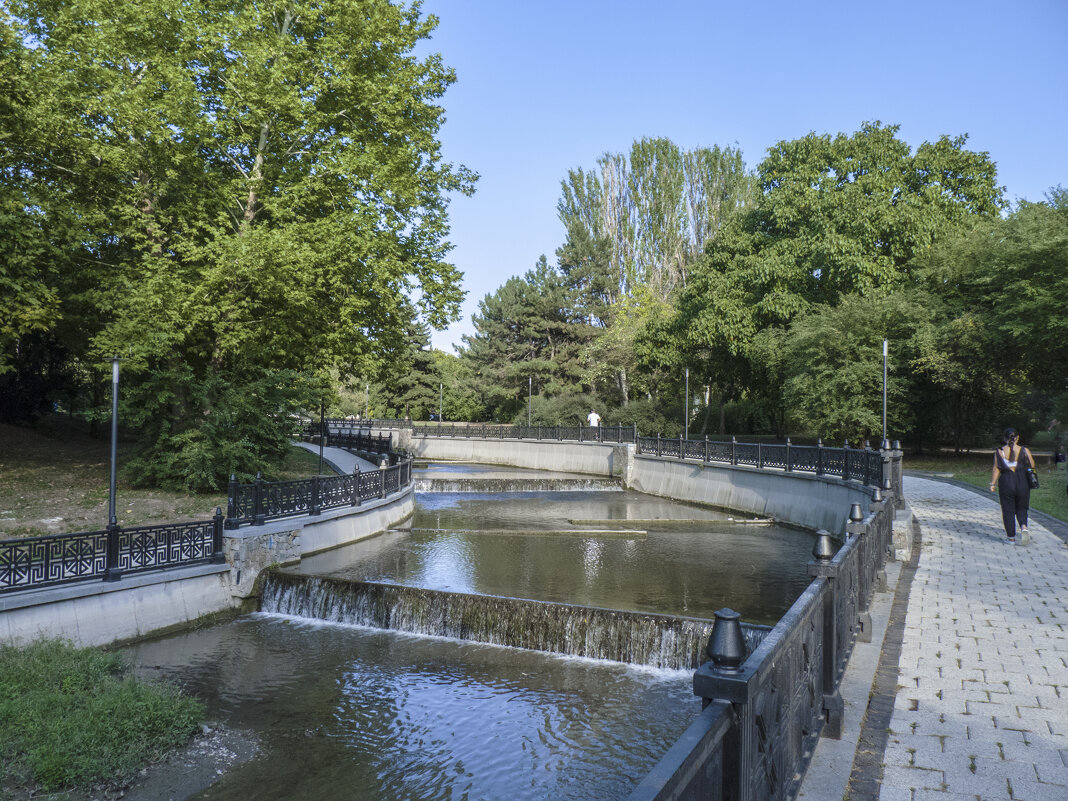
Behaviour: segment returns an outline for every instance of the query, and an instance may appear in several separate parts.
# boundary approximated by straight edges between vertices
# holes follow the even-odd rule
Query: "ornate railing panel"
[[[18,590],[52,586],[92,579],[116,579],[126,572],[132,573],[172,567],[222,561],[222,534],[223,518],[220,510],[212,520],[126,528],[115,527],[107,530],[15,539],[0,542],[0,593]]]
[[[0,541],[0,592],[59,584],[101,576],[106,568],[107,531],[97,531],[80,533],[16,539]]]
[[[214,530],[215,521],[206,521],[120,529],[119,539],[118,567],[124,573],[135,573],[175,566],[211,562],[215,554]]]

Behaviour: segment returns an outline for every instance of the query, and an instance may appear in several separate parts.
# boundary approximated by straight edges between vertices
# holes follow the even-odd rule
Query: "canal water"
[[[261,612],[216,626],[142,643],[129,649],[142,674],[169,676],[207,703],[210,717],[229,727],[253,732],[263,745],[259,756],[227,773],[195,799],[624,799],[700,711],[689,670],[667,670],[386,630],[317,618]],[[381,585],[701,618],[729,605],[751,622],[774,623],[807,584],[810,534],[775,526],[736,523],[718,511],[622,491],[522,493],[420,493],[411,527],[305,560],[286,581],[374,582]]]

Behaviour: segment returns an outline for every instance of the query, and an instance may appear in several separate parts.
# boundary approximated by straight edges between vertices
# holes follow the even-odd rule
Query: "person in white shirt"
[[[591,427],[599,427],[601,419],[600,415],[597,414],[595,410],[591,410],[590,414],[587,417],[588,425]]]

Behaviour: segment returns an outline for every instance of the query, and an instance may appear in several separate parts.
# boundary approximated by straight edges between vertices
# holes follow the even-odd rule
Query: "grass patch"
[[[0,754],[3,766],[0,786],[10,789],[25,787],[46,792],[103,785],[117,788],[127,784],[138,771],[189,740],[198,729],[204,717],[204,705],[169,685],[140,683],[131,676],[122,655],[93,648],[80,649],[56,640],[43,640],[22,649],[0,645]]]
[[[993,463],[993,448],[988,452],[976,452],[960,454],[928,454],[917,456],[905,455],[903,465],[906,470],[945,476],[978,487],[996,499],[996,493],[988,493]],[[1048,456],[1034,456],[1041,486],[1030,494],[1030,506],[1063,521],[1068,522],[1068,494],[1066,490],[1066,464],[1054,465]]]
[[[91,437],[82,421],[50,416],[34,429],[0,424],[0,539],[103,529],[107,525],[110,464],[110,445],[107,437]],[[216,493],[194,494],[156,489],[133,488],[120,475],[117,488],[117,517],[121,527],[209,519],[217,506],[226,509],[226,489]],[[291,446],[284,462],[264,474],[271,480],[306,478],[316,474],[319,454]],[[134,444],[120,441],[119,456],[120,465],[134,455]]]

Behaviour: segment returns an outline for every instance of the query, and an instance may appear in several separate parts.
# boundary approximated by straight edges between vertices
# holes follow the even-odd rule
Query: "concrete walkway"
[[[358,457],[346,450],[334,447],[324,447],[323,451],[324,459],[330,467],[341,473],[347,474],[352,473],[356,465],[359,465],[361,472],[365,472],[378,469],[378,466],[364,459]],[[319,445],[311,443],[295,442],[293,444],[306,449],[318,455],[319,451]]]
[[[1068,547],[1039,523],[1032,520],[1030,545],[1007,545],[996,498],[934,481],[907,477],[903,490],[923,533],[919,563],[909,594],[896,697],[883,764],[880,801],[1066,801],[1068,797]]]

